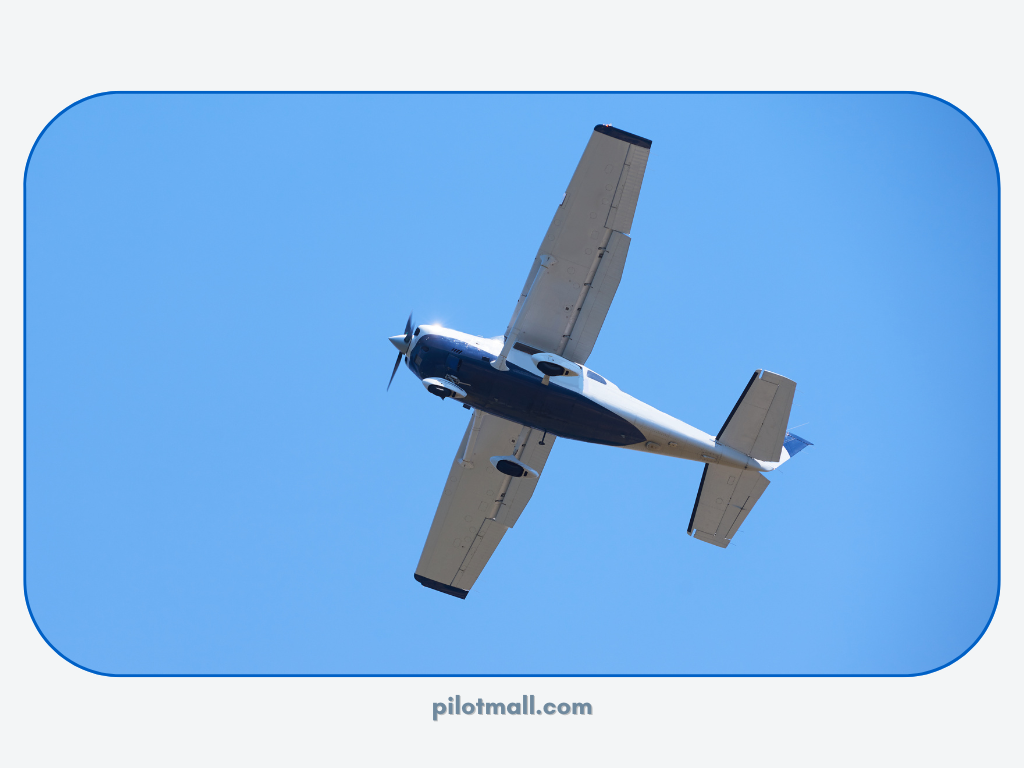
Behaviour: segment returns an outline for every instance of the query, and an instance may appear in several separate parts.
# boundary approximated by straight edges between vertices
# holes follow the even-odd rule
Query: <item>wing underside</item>
[[[529,477],[515,478],[500,473],[491,463],[490,457],[512,455],[541,474],[555,438],[549,434],[541,445],[542,433],[489,414],[475,411],[454,459],[415,574],[416,579],[426,586],[461,598],[465,598],[507,530],[513,527],[532,495],[538,480]]]
[[[591,352],[619,284],[630,241],[626,234],[630,231],[651,145],[649,140],[606,126],[596,126],[539,249],[506,332],[506,337],[517,327],[519,340],[536,348],[562,355],[578,363],[585,363]],[[540,280],[536,279],[542,267],[545,271]]]

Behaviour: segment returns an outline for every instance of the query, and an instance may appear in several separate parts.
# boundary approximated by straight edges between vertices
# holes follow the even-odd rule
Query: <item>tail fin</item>
[[[792,433],[787,432],[783,444],[783,446],[790,459],[806,447],[814,444]],[[784,455],[780,461],[785,461],[787,457]]]

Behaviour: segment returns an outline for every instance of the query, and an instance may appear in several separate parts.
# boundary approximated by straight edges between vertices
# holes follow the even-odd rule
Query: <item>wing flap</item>
[[[723,548],[727,547],[754,506],[770,483],[760,472],[738,469],[712,464],[706,464],[687,531],[696,538]]]
[[[540,479],[527,477],[512,479],[495,519],[498,524],[507,528],[512,528],[530,500]],[[526,440],[525,449],[518,455],[522,462],[542,474],[549,454],[556,438],[549,434],[545,437],[534,430]],[[544,438],[545,445],[540,445],[540,438]]]
[[[630,237],[619,232],[613,232],[571,334],[563,356],[577,363],[584,364],[591,354],[620,282],[630,244]]]

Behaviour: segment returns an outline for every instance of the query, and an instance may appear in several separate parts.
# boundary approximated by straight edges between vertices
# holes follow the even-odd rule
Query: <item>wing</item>
[[[542,435],[535,430],[475,410],[453,462],[414,577],[424,586],[464,599],[470,590],[507,530],[513,527],[532,495],[538,480],[530,477],[514,478],[500,473],[490,462],[490,457],[514,455],[525,464],[541,474],[555,438],[549,434],[539,445]]]
[[[759,471],[743,470],[717,465],[706,464],[687,532],[696,538],[723,548],[727,547],[750,511],[770,483]]]
[[[599,125],[594,130],[562,201],[543,240],[506,333],[506,339],[515,331],[518,340],[540,349],[558,354],[583,364],[591,353],[619,283],[630,241],[626,234],[630,231],[652,141],[608,126]]]

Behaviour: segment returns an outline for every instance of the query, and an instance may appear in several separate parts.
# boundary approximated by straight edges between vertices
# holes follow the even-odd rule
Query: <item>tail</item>
[[[719,443],[740,451],[749,457],[778,466],[812,443],[786,430],[797,384],[793,381],[774,373],[758,370],[753,375],[716,438]],[[706,464],[687,532],[696,538],[726,548],[770,482],[760,471],[738,469],[716,464]]]

